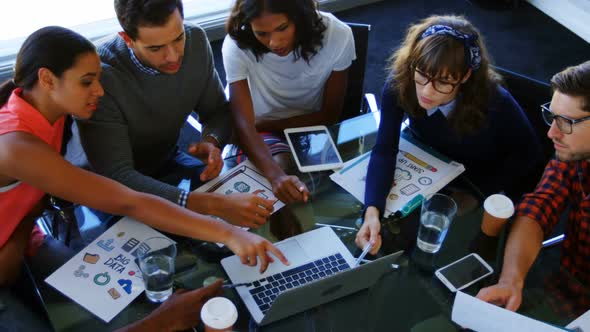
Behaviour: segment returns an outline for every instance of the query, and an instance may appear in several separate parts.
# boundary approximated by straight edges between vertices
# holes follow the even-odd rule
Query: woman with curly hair
[[[486,195],[503,191],[513,198],[518,198],[523,191],[521,180],[539,164],[541,153],[540,143],[532,127],[523,111],[508,91],[500,86],[501,78],[490,65],[490,59],[481,36],[477,29],[462,16],[431,16],[416,24],[411,25],[402,44],[389,59],[388,78],[382,92],[381,120],[376,143],[370,159],[365,189],[365,205],[364,222],[356,237],[357,246],[364,247],[369,240],[375,244],[371,253],[376,253],[380,246],[380,217],[383,213],[387,195],[393,182],[399,143],[400,127],[405,117],[409,118],[409,128],[418,139],[466,166],[464,175]]]
[[[291,171],[293,167],[292,157],[281,131],[286,128],[336,123],[341,113],[347,81],[347,69],[355,58],[354,42],[351,29],[331,14],[318,11],[316,0],[237,0],[225,26],[228,33],[224,41],[222,51],[230,94],[230,101],[240,147],[269,180],[277,197],[287,203],[307,200],[308,192],[304,184],[295,176],[287,176],[284,170]]]

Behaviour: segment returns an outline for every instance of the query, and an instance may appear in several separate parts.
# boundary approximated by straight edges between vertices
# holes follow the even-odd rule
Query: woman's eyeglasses
[[[413,81],[420,85],[425,86],[431,81],[434,89],[438,92],[444,94],[451,94],[454,90],[460,83],[460,79],[458,83],[453,83],[436,78],[432,77],[418,69],[419,68],[414,67],[414,76]]]
[[[542,105],[541,106],[542,117],[547,125],[551,126],[554,120],[555,121],[559,130],[564,134],[571,134],[573,130],[573,125],[590,119],[590,115],[579,119],[572,119],[561,115],[557,115],[553,113],[549,107],[550,103],[549,102]]]

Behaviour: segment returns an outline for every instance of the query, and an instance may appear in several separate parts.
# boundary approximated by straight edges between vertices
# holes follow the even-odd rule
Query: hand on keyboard
[[[237,228],[233,228],[232,233],[225,244],[230,250],[240,257],[242,263],[251,266],[256,266],[259,258],[261,263],[260,268],[260,273],[263,273],[267,268],[269,264],[274,262],[274,259],[267,253],[269,252],[273,253],[283,264],[288,265],[290,264],[282,252],[269,241],[255,234],[247,232]]]

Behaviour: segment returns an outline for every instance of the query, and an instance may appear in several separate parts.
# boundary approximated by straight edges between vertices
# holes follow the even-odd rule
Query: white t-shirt
[[[252,51],[240,49],[237,44],[228,34],[225,38],[222,49],[227,84],[246,79],[248,80],[254,111],[256,118],[273,120],[287,118],[320,110],[322,102],[323,91],[325,83],[333,71],[341,71],[347,69],[356,57],[353,35],[349,26],[339,20],[330,13],[320,12],[327,29],[324,31],[322,48],[310,59],[309,64],[301,57],[294,62],[293,52],[286,56],[281,57],[271,52],[264,54],[258,63]]]

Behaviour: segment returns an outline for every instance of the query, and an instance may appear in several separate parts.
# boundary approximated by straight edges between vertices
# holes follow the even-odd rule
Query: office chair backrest
[[[540,105],[550,100],[551,96],[551,89],[549,84],[511,71],[500,67],[493,67],[497,72],[503,76],[505,88],[509,91],[524,111],[534,130],[541,144],[542,155],[536,167],[518,182],[520,183],[514,187],[514,192],[509,194],[513,199],[520,200],[520,196],[525,193],[532,192],[542,176],[545,167],[548,162],[554,156],[554,150],[552,142],[547,136],[548,127],[542,117]],[[519,133],[514,133],[516,140]]]
[[[342,113],[340,119],[340,121],[360,115],[362,105],[364,90],[364,80],[367,57],[369,33],[371,26],[366,24],[346,23],[352,30],[355,43],[356,59],[352,63],[348,70],[348,83]]]
[[[504,79],[506,89],[510,92],[522,108],[530,121],[541,143],[543,151],[543,161],[546,163],[554,154],[554,150],[552,142],[547,136],[549,128],[542,118],[540,105],[541,105],[551,100],[551,89],[549,84],[500,67],[493,67]]]

